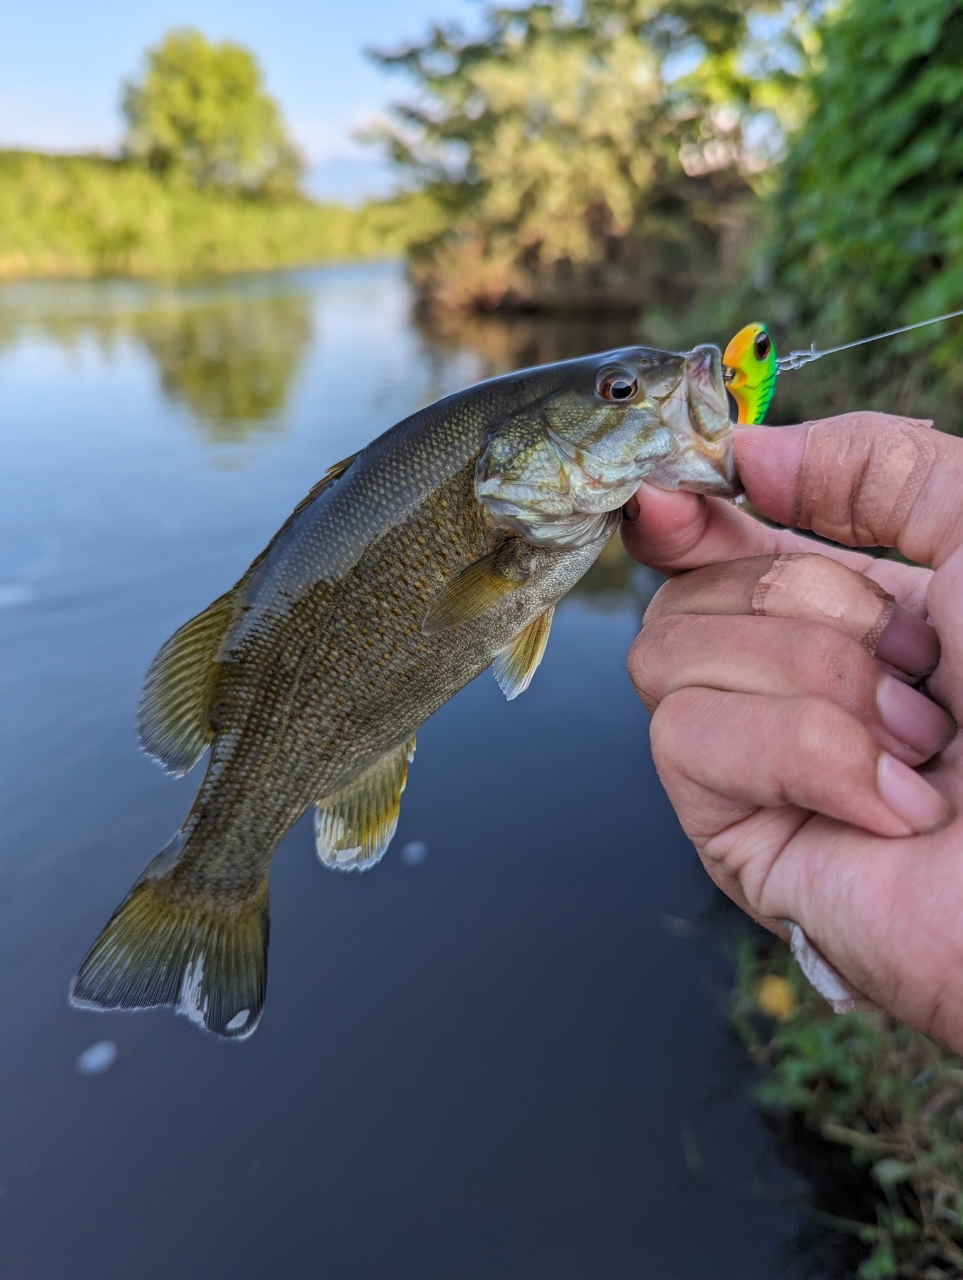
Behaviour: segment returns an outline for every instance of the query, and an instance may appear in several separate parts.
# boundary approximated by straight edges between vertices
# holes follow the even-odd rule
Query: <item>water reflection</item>
[[[112,306],[104,307],[89,283],[22,286],[0,291],[0,349],[13,347],[28,335],[52,341],[66,351],[78,351],[88,340],[106,355],[116,358],[122,344],[132,344],[148,353],[156,367],[165,397],[189,411],[190,419],[211,444],[238,443],[258,431],[278,429],[303,360],[315,336],[309,297],[297,291],[253,289],[248,281],[226,282],[200,289],[130,284],[115,287]]]
[[[439,361],[468,348],[478,357],[482,376],[492,376],[513,369],[561,360],[645,341],[638,322],[629,316],[579,318],[528,315],[510,316],[478,314],[440,315],[432,313],[416,313],[415,320],[427,348]]]
[[[147,312],[132,318],[131,331],[156,361],[164,393],[174,402],[186,405],[199,426],[213,442],[237,442],[267,424],[276,426],[312,336],[311,319],[305,298],[283,295],[253,302],[232,298],[206,305],[168,311]]]

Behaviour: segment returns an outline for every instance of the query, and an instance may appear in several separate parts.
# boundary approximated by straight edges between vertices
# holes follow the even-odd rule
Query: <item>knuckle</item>
[[[831,769],[837,776],[840,770],[851,775],[866,766],[870,745],[868,735],[848,713],[824,698],[808,697],[801,700],[795,711],[795,751],[799,753],[799,770],[817,776]]]
[[[630,677],[639,693],[657,697],[659,687],[663,684],[666,670],[678,655],[680,635],[688,619],[677,615],[667,615],[643,626],[630,647],[627,662]]]
[[[660,761],[669,763],[691,753],[692,725],[700,703],[705,699],[705,692],[694,688],[686,688],[668,694],[659,704],[653,715],[650,727],[650,742],[653,756],[658,768]]]

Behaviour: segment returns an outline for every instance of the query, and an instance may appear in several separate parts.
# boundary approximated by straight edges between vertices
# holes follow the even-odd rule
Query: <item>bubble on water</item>
[[[109,1039],[92,1044],[77,1057],[75,1065],[78,1072],[83,1075],[93,1075],[103,1073],[113,1066],[117,1058],[117,1045]]]
[[[405,843],[400,852],[400,857],[403,864],[407,866],[415,866],[423,863],[428,854],[428,845],[422,841],[416,840]]]

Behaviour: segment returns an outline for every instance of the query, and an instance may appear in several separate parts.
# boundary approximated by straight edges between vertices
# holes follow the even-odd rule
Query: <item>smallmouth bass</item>
[[[184,825],[138,879],[86,957],[70,989],[73,1006],[101,1010],[172,1006],[199,1026],[224,1038],[243,1039],[253,1033],[263,1010],[267,976],[269,867],[276,848],[295,821],[314,804],[317,856],[330,868],[364,869],[382,857],[395,830],[417,728],[489,665],[509,699],[525,690],[544,653],[555,605],[588,569],[618,525],[621,507],[644,478],[666,488],[729,495],[737,492],[720,352],[705,346],[683,354],[633,347],[503,375],[460,391],[408,417],[350,458],[329,469],[235,586],[166,641],[148,671],[138,718],[142,746],[172,773],[184,774],[211,748],[206,772]]]

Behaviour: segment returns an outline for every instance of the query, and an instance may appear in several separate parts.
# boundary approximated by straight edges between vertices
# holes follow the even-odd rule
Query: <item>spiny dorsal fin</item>
[[[222,640],[235,618],[235,589],[219,598],[203,612],[182,626],[161,648],[147,672],[138,714],[139,736],[144,750],[175,775],[183,775],[194,765],[213,737],[210,715],[217,675],[215,660]]]
[[[530,575],[531,548],[523,546],[520,539],[510,539],[492,552],[471,564],[448,583],[433,601],[422,625],[423,634],[431,635],[476,619],[493,608],[527,581]]]
[[[382,756],[360,776],[344,787],[319,801],[316,808],[315,831],[317,854],[323,865],[343,870],[366,869],[375,864],[384,854],[395,832],[399,817],[401,795],[406,784],[408,765],[414,755],[416,741],[414,737]]]
[[[69,999],[74,1007],[96,1011],[170,1006],[201,1028],[227,1039],[245,1039],[254,1032],[262,1013],[266,990],[269,917],[267,873],[244,901],[224,903],[184,891],[169,874],[152,873],[153,866],[177,865],[178,835],[130,891],[89,952],[71,986]]]
[[[495,677],[508,700],[512,700],[527,689],[543,657],[549,636],[554,610],[554,606],[529,623],[513,642],[496,656],[493,666]]]

